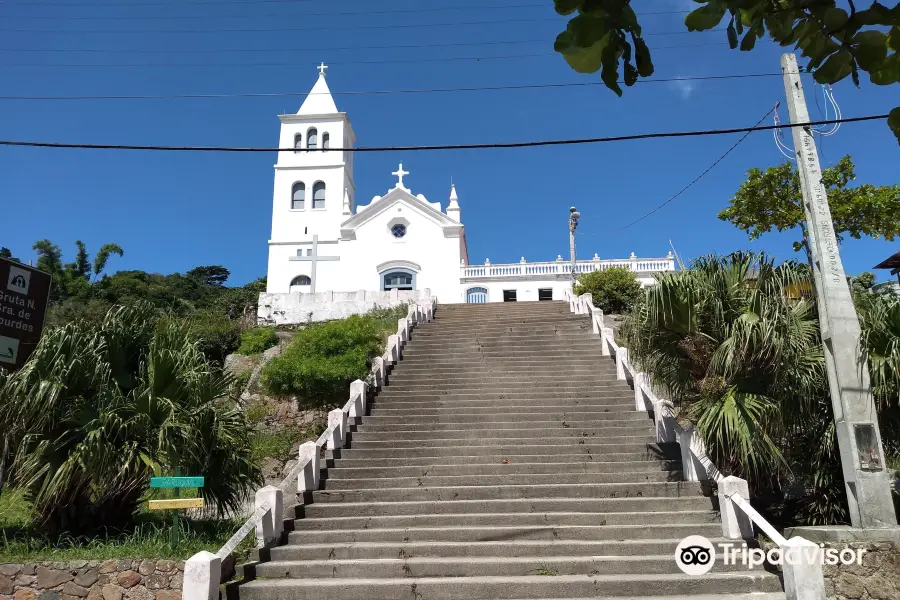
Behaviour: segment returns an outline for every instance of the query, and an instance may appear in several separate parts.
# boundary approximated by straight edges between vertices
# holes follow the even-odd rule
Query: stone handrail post
[[[618,380],[626,380],[625,365],[628,358],[628,349],[620,347],[616,353],[616,372]]]
[[[298,493],[317,490],[319,485],[320,469],[320,458],[319,449],[316,443],[310,441],[301,445],[298,454],[298,463],[303,466],[298,478]]]
[[[753,525],[746,512],[737,506],[738,501],[732,498],[737,497],[749,502],[749,486],[746,480],[733,476],[721,478],[718,484],[718,493],[723,532],[723,536],[727,539],[741,539],[748,540],[754,538]]]
[[[185,564],[183,584],[183,600],[218,600],[222,566],[222,559],[215,554],[205,551],[201,551],[188,559]]]
[[[342,409],[334,409],[328,413],[328,429],[332,430],[332,434],[326,439],[327,449],[332,450],[343,448],[346,443],[346,438],[348,422],[348,415]]]
[[[273,486],[266,486],[257,491],[255,497],[255,505],[257,509],[268,507],[267,511],[257,526],[256,532],[257,546],[262,547],[267,546],[278,540],[284,530],[283,490]]]

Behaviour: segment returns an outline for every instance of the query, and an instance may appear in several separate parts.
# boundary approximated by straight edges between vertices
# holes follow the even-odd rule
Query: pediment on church
[[[384,196],[376,199],[368,205],[359,207],[357,213],[341,224],[341,238],[346,239],[354,239],[356,230],[385,212],[400,206],[404,206],[441,227],[444,231],[445,237],[458,237],[464,226],[449,217],[440,210],[440,203],[431,203],[423,196],[414,196],[407,189],[395,187]]]

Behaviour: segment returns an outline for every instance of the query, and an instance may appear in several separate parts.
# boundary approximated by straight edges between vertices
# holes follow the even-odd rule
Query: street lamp
[[[576,266],[576,258],[575,231],[578,224],[578,220],[581,216],[574,206],[570,208],[569,227],[570,245],[571,267],[571,273],[573,282],[573,286],[577,279]]]

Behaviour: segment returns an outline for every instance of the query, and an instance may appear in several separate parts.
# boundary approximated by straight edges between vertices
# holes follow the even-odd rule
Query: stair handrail
[[[324,449],[337,450],[346,447],[349,422],[357,424],[366,414],[368,392],[387,386],[389,369],[402,358],[403,349],[410,340],[412,329],[419,324],[433,321],[438,299],[432,295],[420,302],[410,303],[407,316],[398,319],[397,333],[388,337],[383,356],[375,358],[366,380],[355,380],[350,385],[350,396],[345,406],[328,412],[328,426],[315,442],[306,442],[300,446],[298,460],[278,486],[266,486],[255,492],[254,511],[233,536],[214,554],[203,550],[186,560],[182,596],[182,600],[218,600],[222,563],[252,531],[256,530],[256,548],[264,548],[280,542],[284,529],[284,493],[297,482],[296,494],[318,490],[320,479],[320,460]]]
[[[635,368],[629,359],[628,349],[615,343],[613,328],[605,326],[603,311],[593,305],[592,294],[577,295],[566,289],[565,296],[571,312],[591,315],[593,333],[601,335],[601,355],[614,357],[616,363],[617,379],[627,381],[630,377],[635,394],[636,411],[653,410],[658,443],[678,442],[681,451],[683,477],[685,481],[713,481],[717,484],[723,535],[726,539],[754,540],[754,524],[776,544],[784,555],[789,549],[802,547],[817,548],[815,544],[801,537],[786,538],[752,507],[749,500],[749,485],[746,480],[733,476],[724,477],[707,454],[705,444],[694,427],[684,428],[675,420],[673,404],[668,400],[660,398],[652,388],[649,376]],[[825,598],[824,577],[821,563],[813,559],[813,553],[798,552],[799,564],[783,563],[784,584],[787,600],[817,600]]]

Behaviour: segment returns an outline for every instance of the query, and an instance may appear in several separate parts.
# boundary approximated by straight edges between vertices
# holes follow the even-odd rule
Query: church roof
[[[337,108],[326,81],[324,70],[327,66],[321,65],[318,79],[297,113],[299,115],[317,115],[334,114],[339,112]]]
[[[445,236],[449,233],[458,235],[462,232],[463,226],[449,217],[440,210],[440,203],[431,204],[422,196],[415,196],[407,188],[397,186],[390,190],[385,196],[375,199],[370,205],[357,207],[358,212],[341,224],[341,233],[343,238],[349,238],[353,236],[356,229],[379,214],[401,203],[406,205],[431,219],[445,230]]]

